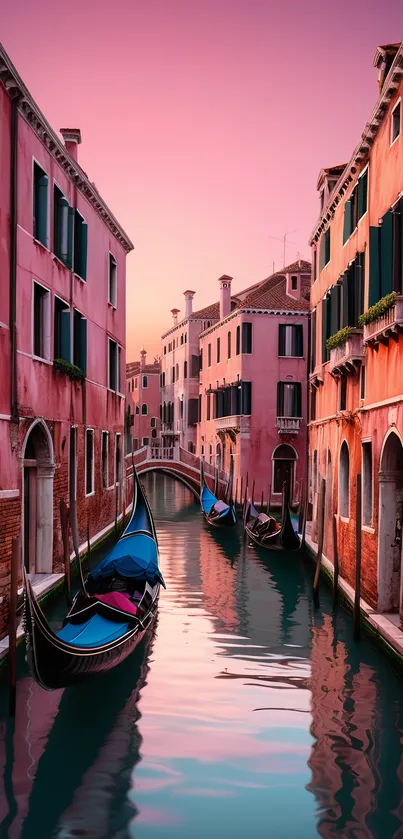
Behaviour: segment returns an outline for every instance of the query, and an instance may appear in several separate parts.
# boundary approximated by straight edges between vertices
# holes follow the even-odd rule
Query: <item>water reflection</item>
[[[47,694],[33,683],[22,664],[18,692],[18,728],[7,740],[4,719],[5,692],[0,695],[0,759],[5,781],[0,797],[3,836],[70,839],[74,836],[188,839],[243,836],[310,839],[314,836],[399,839],[403,836],[402,683],[370,643],[352,644],[350,617],[341,611],[333,617],[328,592],[321,592],[321,611],[314,613],[311,600],[312,568],[299,555],[271,554],[244,544],[240,529],[226,533],[208,530],[189,491],[165,475],[148,475],[145,485],[156,516],[162,568],[168,587],[161,597],[158,620],[151,644],[140,649],[118,669],[87,685]]]

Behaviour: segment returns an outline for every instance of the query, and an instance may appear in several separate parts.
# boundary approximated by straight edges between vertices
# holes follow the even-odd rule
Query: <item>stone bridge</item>
[[[162,447],[146,446],[134,451],[134,460],[137,472],[140,475],[153,471],[170,475],[184,484],[198,497],[200,493],[200,458],[177,445],[173,447]],[[215,467],[204,461],[204,470],[206,477],[210,477],[209,485],[212,488],[215,477]],[[228,481],[228,475],[219,471],[218,475],[220,492],[225,491]],[[127,469],[130,470],[130,463],[131,457],[126,456]]]

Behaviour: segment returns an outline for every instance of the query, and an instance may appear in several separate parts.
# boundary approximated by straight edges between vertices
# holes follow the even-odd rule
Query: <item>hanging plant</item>
[[[376,320],[381,317],[395,305],[397,294],[393,292],[384,297],[366,311],[366,312],[359,316],[358,321],[360,327],[362,327]]]
[[[79,367],[63,359],[59,358],[53,360],[53,367],[60,372],[65,374],[73,381],[78,381],[82,382],[85,378],[85,374],[83,370]]]
[[[344,327],[336,333],[327,339],[326,344],[327,349],[330,351],[338,347],[343,345],[352,333],[352,327]]]

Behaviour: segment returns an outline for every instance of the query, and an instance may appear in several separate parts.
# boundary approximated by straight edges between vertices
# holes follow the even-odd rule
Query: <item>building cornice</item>
[[[381,94],[369,119],[365,126],[364,130],[351,158],[330,195],[327,203],[324,207],[318,220],[310,235],[309,242],[311,246],[316,242],[332,220],[336,209],[342,197],[354,179],[357,169],[362,167],[368,160],[371,147],[377,134],[390,102],[403,77],[403,42],[397,53],[384,83]]]
[[[303,311],[297,311],[286,309],[261,309],[250,307],[245,308],[240,308],[233,311],[224,319],[211,326],[203,332],[200,333],[200,339],[206,337],[236,317],[243,314],[250,315],[272,315],[276,316],[307,317],[309,316],[309,310]]]
[[[129,238],[95,188],[79,165],[71,156],[36,104],[28,90],[14,67],[2,45],[0,43],[0,80],[11,99],[18,98],[18,108],[20,113],[69,179],[79,190],[93,207],[98,215],[120,243],[127,253],[133,250],[134,246]]]

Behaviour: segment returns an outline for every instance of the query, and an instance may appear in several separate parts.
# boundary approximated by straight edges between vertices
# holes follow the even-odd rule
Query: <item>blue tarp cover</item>
[[[94,581],[109,577],[116,573],[123,577],[132,579],[145,580],[152,586],[159,582],[165,586],[164,581],[158,566],[158,555],[154,538],[143,534],[135,534],[120,539],[111,552],[90,574],[90,579]]]
[[[208,515],[212,509],[215,505],[219,504],[221,509],[216,510],[219,512],[219,517],[221,517],[227,513],[229,509],[229,506],[223,502],[219,502],[215,495],[204,485],[201,495],[201,502],[204,512]]]
[[[56,635],[65,642],[78,647],[97,647],[110,642],[119,638],[127,632],[129,627],[129,623],[118,623],[108,620],[97,614],[95,614],[85,622],[80,624],[67,623]]]

